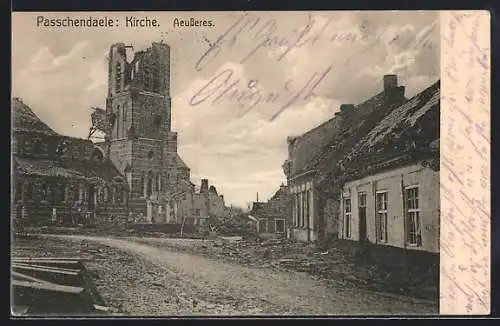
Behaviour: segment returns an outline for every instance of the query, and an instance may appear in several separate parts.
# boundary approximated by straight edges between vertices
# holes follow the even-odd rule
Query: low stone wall
[[[439,271],[440,258],[439,253],[434,253],[420,250],[410,249],[406,249],[384,245],[377,245],[372,243],[368,243],[365,248],[365,255],[361,257],[361,252],[359,242],[340,239],[333,242],[336,246],[352,255],[356,255],[366,263],[378,265],[386,269],[391,272],[404,272],[405,277],[421,279],[431,283],[439,284]]]

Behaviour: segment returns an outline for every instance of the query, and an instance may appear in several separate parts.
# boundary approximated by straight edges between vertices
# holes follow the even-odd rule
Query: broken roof
[[[56,132],[46,124],[34,113],[30,107],[23,103],[21,99],[14,97],[12,101],[12,129],[16,131],[21,131],[36,132],[45,134],[50,135],[58,135],[58,133]]]
[[[271,200],[278,200],[287,199],[288,197],[288,187],[284,185],[281,185],[280,187],[270,199]]]
[[[417,158],[439,158],[439,126],[440,92],[440,80],[429,87],[389,113],[359,141],[355,145],[337,164],[337,168],[333,174],[340,178],[349,179],[361,177],[380,168],[403,164]]]
[[[80,179],[97,178],[110,182],[116,180],[116,177],[121,177],[119,172],[110,161],[97,162],[93,161],[61,160],[56,160],[41,158],[16,157],[14,159],[14,168],[21,174],[36,176],[55,177]]]
[[[332,167],[332,162],[341,158],[346,149],[366,134],[370,127],[380,120],[387,110],[404,102],[404,87],[398,86],[391,89],[381,92],[358,105],[354,106],[350,114],[340,114],[314,129],[298,137],[292,138],[289,146],[292,146],[291,175],[293,177],[309,171],[317,170],[324,172]]]

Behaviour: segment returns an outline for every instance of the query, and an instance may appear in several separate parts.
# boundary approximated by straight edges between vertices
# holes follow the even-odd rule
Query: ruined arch
[[[94,149],[91,158],[92,161],[101,162],[104,160],[105,154],[102,148],[95,146],[94,145]]]

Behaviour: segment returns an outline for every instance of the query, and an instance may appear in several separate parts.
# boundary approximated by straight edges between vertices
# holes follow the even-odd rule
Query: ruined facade
[[[28,106],[15,97],[12,104],[13,122],[12,145],[11,149],[13,162],[12,185],[12,214],[14,219],[26,225],[66,225],[85,224],[120,223],[126,221],[128,202],[128,186],[122,175],[104,156],[101,150],[88,140],[70,137],[58,134],[39,119]]]
[[[128,47],[121,43],[111,45],[109,56],[109,70],[108,93],[106,104],[106,113],[110,120],[110,128],[106,135],[106,141],[100,145],[120,172],[125,176],[130,189],[129,209],[132,214],[144,216],[147,221],[160,223],[178,219],[179,214],[190,216],[194,214],[193,207],[178,203],[178,198],[192,197],[193,189],[190,179],[190,170],[177,153],[177,133],[171,130],[170,60],[170,47],[163,43],[153,43],[150,48],[135,53],[131,61],[127,60]]]
[[[389,112],[406,101],[404,94],[405,88],[398,85],[397,76],[393,75],[386,75],[383,79],[383,91],[358,105],[348,104],[341,105],[340,110],[334,117],[317,127],[300,136],[288,138],[288,148],[289,156],[283,166],[284,172],[287,177],[291,198],[291,206],[292,224],[289,231],[289,237],[302,241],[314,241],[338,236],[340,188],[343,185],[332,183],[326,178],[331,171],[342,168],[338,163],[353,148],[357,141],[365,135]]]
[[[343,184],[341,206],[342,217],[340,221],[339,238],[359,242],[365,242],[382,247],[390,247],[439,254],[440,197],[439,168],[439,110],[440,86],[437,82],[391,112],[356,145],[348,160],[344,159],[345,168],[342,174],[340,172],[331,179]]]
[[[254,202],[249,215],[257,220],[257,230],[259,233],[278,234],[286,234],[288,227],[292,224],[290,210],[291,205],[289,191],[288,187],[286,185],[282,184],[272,197],[266,202]]]

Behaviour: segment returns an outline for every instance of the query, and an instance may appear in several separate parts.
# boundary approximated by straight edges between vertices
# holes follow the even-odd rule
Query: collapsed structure
[[[170,60],[170,47],[164,43],[153,43],[149,49],[136,52],[131,60],[126,59],[130,47],[122,43],[112,44],[109,54],[108,91],[105,109],[95,108],[91,116],[92,124],[89,135],[89,139],[97,133],[104,133],[104,141],[93,144],[90,140],[78,139],[60,135],[48,127],[25,105],[18,100],[14,100],[14,137],[14,151],[15,171],[17,202],[22,202],[14,208],[21,215],[36,219],[36,215],[51,216],[51,211],[55,208],[60,216],[66,214],[64,207],[73,205],[74,200],[81,203],[78,209],[101,219],[112,215],[119,218],[152,223],[198,223],[207,219],[211,216],[225,213],[224,197],[218,194],[214,186],[209,186],[207,178],[202,180],[200,191],[195,191],[195,186],[190,180],[190,169],[179,156],[177,133],[171,129]],[[48,204],[41,206],[37,203],[32,205],[24,200],[32,195],[31,184],[39,185],[32,180],[40,176],[44,178],[67,178],[72,186],[50,186],[50,195],[45,195],[49,190],[45,190],[40,200]],[[40,186],[45,187],[45,180]]]

